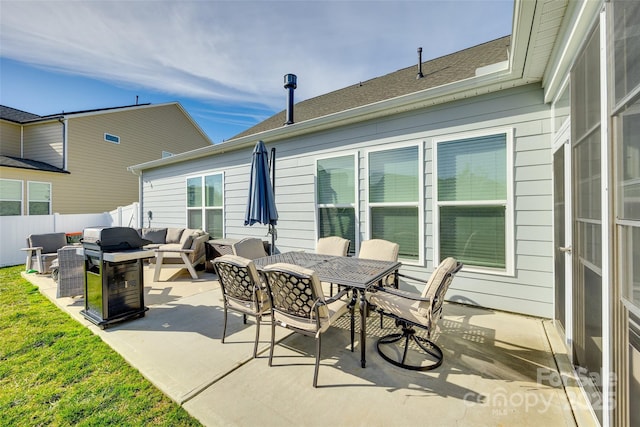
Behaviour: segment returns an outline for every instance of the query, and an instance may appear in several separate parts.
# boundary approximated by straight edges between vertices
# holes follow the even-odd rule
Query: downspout
[[[62,130],[63,150],[62,169],[68,172],[68,166],[67,162],[68,154],[68,144],[67,131],[68,119],[64,118],[59,118],[58,120],[62,125]]]

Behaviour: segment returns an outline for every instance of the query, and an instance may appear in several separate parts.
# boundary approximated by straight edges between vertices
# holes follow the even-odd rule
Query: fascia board
[[[511,54],[509,59],[510,63],[509,67],[513,75],[519,77],[523,75],[525,66],[535,13],[538,1],[516,0],[514,3]]]
[[[602,0],[583,0],[581,1],[570,1],[567,16],[558,36],[550,59],[542,79],[542,83],[544,90],[544,101],[548,103],[554,100],[573,64],[576,56],[585,40],[587,35],[599,17],[599,13],[604,4]]]
[[[163,107],[170,105],[175,105],[180,103],[174,101],[174,102],[163,103],[159,104],[143,104],[124,107],[108,108],[99,110],[82,112],[74,113],[75,112],[65,113],[61,113],[61,115],[70,118],[78,118],[90,116],[110,114],[124,112],[132,110]]]

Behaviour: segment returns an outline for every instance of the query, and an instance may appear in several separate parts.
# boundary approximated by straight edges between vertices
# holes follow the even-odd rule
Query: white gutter
[[[58,120],[62,125],[63,152],[63,161],[62,168],[64,171],[68,171],[68,121],[67,117],[58,119]]]

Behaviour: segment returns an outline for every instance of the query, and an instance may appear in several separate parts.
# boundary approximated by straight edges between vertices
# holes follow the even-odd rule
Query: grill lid
[[[145,245],[153,243],[149,240],[141,238],[135,229],[128,227],[90,227],[84,229],[83,234],[82,243],[85,248],[101,250],[107,252],[112,251],[129,250],[138,249]]]

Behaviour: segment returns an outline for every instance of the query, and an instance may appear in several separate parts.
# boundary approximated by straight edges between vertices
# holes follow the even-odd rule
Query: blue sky
[[[510,34],[512,29],[513,0],[393,0],[315,1],[305,0],[167,1],[145,0],[106,1],[64,1],[0,0],[0,104],[41,115],[135,104],[137,95],[139,103],[180,102],[215,144],[227,139],[286,107],[286,91],[283,87],[283,74],[292,73],[298,76],[297,102],[417,64],[417,47],[423,47],[423,60],[434,58]]]

